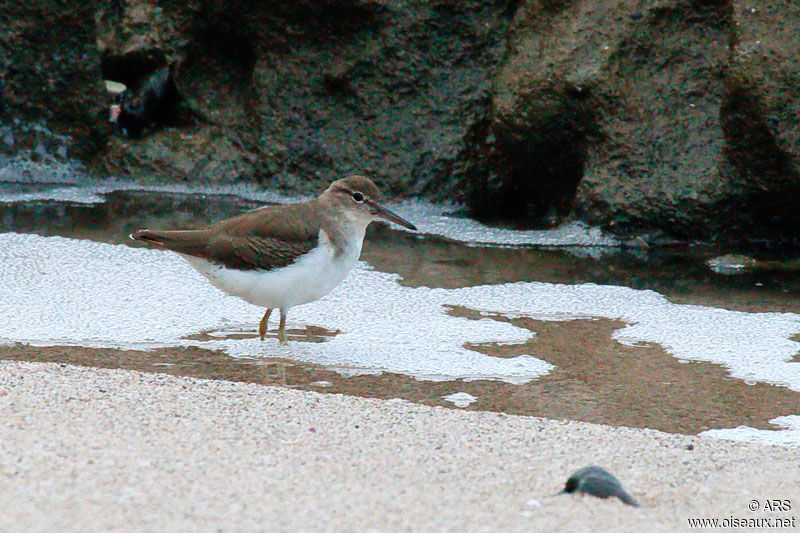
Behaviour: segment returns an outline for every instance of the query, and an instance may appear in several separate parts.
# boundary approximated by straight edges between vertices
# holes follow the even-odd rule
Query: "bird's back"
[[[219,222],[205,229],[195,230],[162,231],[140,230],[132,234],[132,238],[160,248],[199,258],[230,268],[242,270],[259,270],[268,271],[291,264],[317,246],[319,240],[320,220],[314,210],[314,200],[309,202],[260,208]]]

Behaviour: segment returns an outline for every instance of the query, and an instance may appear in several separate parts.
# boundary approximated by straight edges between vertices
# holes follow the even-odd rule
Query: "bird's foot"
[[[261,340],[264,340],[267,331],[268,321],[270,315],[273,309],[267,309],[264,315],[259,324],[258,332]]]
[[[280,315],[280,321],[278,333],[278,337],[280,344],[284,346],[288,344],[286,332],[286,311],[281,308]]]

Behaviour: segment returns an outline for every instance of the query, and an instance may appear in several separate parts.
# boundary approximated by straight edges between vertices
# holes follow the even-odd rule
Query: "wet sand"
[[[626,345],[611,338],[626,323],[605,318],[552,322],[451,307],[450,315],[507,322],[537,333],[525,344],[466,344],[467,348],[499,358],[533,352],[556,367],[550,374],[523,385],[488,380],[431,382],[391,373],[345,377],[328,367],[284,359],[236,358],[207,349],[174,347],[146,351],[12,344],[0,346],[0,531],[185,531],[366,530],[385,531],[679,531],[688,529],[687,518],[794,518],[793,512],[764,512],[766,499],[790,500],[793,509],[800,506],[800,450],[720,441],[694,435],[709,428],[752,427],[772,430],[771,418],[800,412],[800,393],[778,386],[732,378],[724,366],[702,362],[682,363],[657,344]],[[800,274],[765,270],[729,277],[710,272],[703,261],[722,252],[691,244],[668,250],[473,246],[434,236],[412,235],[374,226],[364,246],[363,258],[380,271],[400,273],[403,285],[452,288],[517,281],[615,284],[658,291],[671,301],[752,312],[771,311],[799,312]],[[0,228],[120,244],[144,220],[154,227],[193,227],[260,204],[233,196],[118,191],[96,204],[49,201],[0,203]],[[644,507],[634,510],[618,502],[554,495],[572,471],[593,462],[609,469]],[[311,326],[290,332],[294,343],[329,341],[337,332]],[[477,401],[460,410],[443,398],[456,392],[470,393]],[[252,338],[254,330],[224,332],[229,339]],[[760,500],[758,512],[747,509],[751,499]]]
[[[289,531],[304,530],[369,531],[688,531],[688,518],[795,518],[796,511],[764,511],[765,499],[790,500],[794,510],[800,503],[798,450],[661,433],[657,431],[452,409],[218,380],[212,381],[122,370],[90,369],[56,363],[0,362],[0,531]],[[635,509],[615,501],[555,494],[573,470],[594,462],[614,473],[643,507]],[[759,510],[749,511],[750,500],[758,500]]]
[[[527,318],[508,319],[496,314],[495,320],[508,321],[537,333],[527,343],[519,344],[466,345],[471,349],[495,357],[511,357],[532,352],[557,366],[552,372],[528,383],[515,384],[492,380],[427,381],[389,372],[372,375],[345,376],[329,367],[287,359],[269,358],[255,355],[251,358],[231,357],[223,352],[194,347],[161,348],[145,351],[75,346],[38,347],[19,343],[0,347],[0,360],[66,363],[76,365],[269,385],[382,399],[401,398],[415,403],[453,407],[443,397],[465,391],[477,399],[465,409],[654,429],[673,433],[694,434],[713,428],[732,428],[743,425],[759,429],[777,429],[769,421],[779,416],[800,412],[800,394],[785,387],[731,378],[723,366],[704,362],[680,362],[658,345],[648,344],[629,346],[612,340],[612,333],[625,324],[619,321],[604,319],[573,320],[565,322],[540,321]],[[305,342],[323,342],[337,333],[310,327],[303,330],[289,330],[290,339],[295,346]],[[453,315],[480,318],[476,312],[464,309],[451,309]],[[228,334],[227,338],[252,338],[257,334],[254,330]],[[200,340],[208,335],[195,335]]]
[[[422,404],[452,406],[444,397],[454,393],[468,393],[477,400],[465,408],[693,434],[711,429],[735,428],[742,425],[758,429],[777,429],[770,420],[800,412],[800,393],[783,386],[733,378],[723,364],[680,360],[660,344],[640,343],[633,345],[615,340],[614,334],[630,324],[621,320],[596,317],[563,321],[539,320],[445,304],[447,314],[476,322],[508,322],[531,333],[520,343],[469,343],[466,336],[455,339],[458,345],[496,360],[531,354],[555,366],[549,373],[523,384],[483,379],[431,382],[388,371],[357,376],[359,367],[349,367],[344,375],[336,367],[274,357],[292,357],[292,353],[262,352],[258,342],[232,357],[221,351],[177,346],[156,349],[67,346],[38,347],[18,343],[0,347],[0,359],[65,363],[102,368],[117,368],[192,377],[274,385],[384,399],[397,397]],[[655,266],[622,268],[624,257],[578,260],[565,251],[521,248],[472,247],[440,239],[390,231],[378,227],[366,242],[364,256],[381,270],[403,272],[402,285],[452,288],[541,278],[556,283],[612,281],[609,276],[626,277],[634,286],[650,280],[643,288],[671,286],[665,293],[670,299],[687,300],[687,293],[691,304],[714,302],[725,308],[762,312],[797,307],[792,284],[787,282],[786,292],[765,286],[767,278],[759,285],[742,281],[745,286],[733,291],[725,283],[712,283],[677,258],[683,276]],[[255,313],[249,330],[243,321],[233,328],[186,334],[180,340],[204,342],[209,340],[256,341]],[[293,344],[302,350],[303,344],[332,342],[342,331],[328,330],[312,323],[301,329],[289,329]],[[173,200],[183,202],[185,197],[145,196],[162,201],[154,211],[169,210]],[[121,238],[121,228],[111,226],[105,237],[113,242]],[[156,315],[135,334],[141,335],[162,317]],[[379,346],[368,331],[363,341]],[[164,312],[174,309],[174,301],[167,301]],[[54,324],[48,321],[42,330],[46,333]],[[366,343],[352,349],[358,351],[370,347]],[[27,276],[17,291],[27,288]],[[38,317],[35,313],[19,327]],[[78,298],[85,297],[82,284]],[[13,330],[6,338],[13,341]]]

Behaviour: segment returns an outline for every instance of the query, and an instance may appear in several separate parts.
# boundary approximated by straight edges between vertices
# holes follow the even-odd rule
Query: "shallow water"
[[[800,277],[770,257],[763,268],[727,276],[711,270],[705,262],[727,251],[685,243],[663,247],[625,246],[591,228],[573,225],[550,232],[505,232],[449,215],[440,207],[413,202],[394,206],[424,230],[421,235],[374,225],[367,235],[360,267],[328,298],[290,311],[291,349],[282,351],[273,337],[261,343],[255,336],[260,310],[212,289],[180,259],[168,253],[129,246],[128,234],[139,227],[192,228],[283,198],[244,191],[138,190],[131,184],[73,185],[5,182],[0,189],[1,293],[0,358],[50,361],[264,383],[433,404],[695,433],[747,425],[750,429],[709,433],[717,437],[799,444],[798,430],[773,431],[772,418],[800,413],[800,369],[796,370]],[[792,429],[794,417],[776,420]]]

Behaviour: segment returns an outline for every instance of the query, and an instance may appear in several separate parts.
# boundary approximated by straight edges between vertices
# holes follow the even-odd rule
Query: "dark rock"
[[[166,15],[160,3],[138,0],[118,0],[111,2],[101,2],[96,9],[97,43],[102,59],[101,67],[105,78],[115,80],[130,86],[135,86],[149,74],[166,64],[176,64],[183,55],[182,51],[187,42],[175,25],[177,21]]]
[[[638,503],[624,490],[619,482],[615,477],[605,470],[597,466],[588,466],[580,469],[575,472],[568,478],[563,493],[574,493],[578,492],[591,495],[600,498],[618,497],[622,502],[632,506],[639,507]]]
[[[442,199],[458,197],[470,168],[466,157],[471,130],[487,116],[490,83],[504,50],[507,20],[505,16],[506,2],[435,1],[410,3],[384,2],[338,3],[326,11],[312,12],[305,20],[285,20],[292,32],[285,41],[263,49],[253,69],[254,86],[260,97],[256,104],[260,137],[266,139],[269,149],[280,154],[270,171],[270,182],[288,186],[302,186],[309,176],[325,182],[355,170],[372,176],[389,194],[420,194]]]
[[[585,219],[619,229],[668,228],[671,233],[695,233],[694,224],[716,204],[717,192],[723,185],[717,165],[723,151],[723,137],[718,110],[723,98],[730,14],[724,3],[699,3],[675,0],[647,10],[637,21],[613,2],[570,1],[558,2],[524,1],[514,20],[508,54],[495,82],[490,135],[495,136],[492,164],[487,175],[479,178],[474,190],[481,192],[473,207],[498,214],[527,213],[541,219],[554,211],[563,216],[574,210]]]
[[[151,183],[156,179],[207,185],[238,182],[254,175],[257,161],[256,156],[244,147],[242,142],[237,139],[235,131],[224,132],[220,127],[213,125],[202,125],[189,128],[167,128],[137,139],[115,136],[108,143],[103,170],[113,175]]]
[[[672,0],[630,13],[616,2],[529,0],[522,3],[512,25],[509,52],[494,84],[491,121],[475,138],[475,154],[486,161],[471,184],[470,205],[474,213],[487,217],[527,216],[545,226],[552,216],[576,216],[622,233],[661,230],[676,237],[796,239],[800,221],[800,178],[798,168],[800,153],[800,58],[800,4],[786,0],[756,7],[744,2]]]
[[[97,173],[158,180],[217,182],[248,180],[299,192],[319,191],[328,181],[354,171],[371,175],[387,193],[463,201],[481,218],[516,218],[518,223],[548,226],[574,216],[624,234],[663,234],[673,238],[749,238],[798,240],[800,183],[800,3],[789,0],[752,4],[737,0],[664,0],[659,3],[580,0],[423,0],[307,0],[279,2],[205,0],[201,2],[122,0],[68,4],[47,0],[5,3],[0,9],[0,122],[43,122],[56,133],[71,135],[80,155]],[[192,118],[152,132],[140,140],[108,136],[103,78],[134,86],[165,63],[181,66],[172,80]],[[60,137],[52,147],[4,130],[4,150],[61,151]],[[99,163],[91,156],[103,149]]]
[[[3,2],[0,6],[0,113],[0,122],[7,126],[15,123],[26,124],[42,124],[56,134],[69,136],[70,151],[82,156],[89,156],[101,148],[110,129],[105,120],[106,98],[99,66],[99,56],[95,40],[94,1],[56,4],[51,0],[33,0],[24,2]],[[38,135],[47,133],[40,129],[25,129],[26,135],[14,135],[18,140],[28,135],[27,145],[34,146],[39,142]],[[13,149],[20,149],[17,141]]]
[[[462,184],[475,164],[468,138],[488,116],[489,85],[505,49],[509,4],[507,0],[454,2],[443,0],[409,3],[379,0],[306,1],[285,3],[207,1],[201,4],[165,3],[156,8],[143,0],[126,0],[116,10],[106,6],[99,17],[104,73],[122,81],[120,71],[140,72],[163,60],[182,63],[176,82],[188,105],[210,123],[218,125],[223,136],[231,135],[257,163],[250,174],[241,177],[288,189],[308,191],[352,171],[369,174],[390,194],[421,194],[442,199],[461,196]],[[106,158],[108,168],[120,168],[117,150]],[[169,178],[170,170],[155,175]],[[147,142],[156,143],[160,133]]]
[[[800,42],[800,4],[789,0],[755,4],[739,1],[732,2],[734,23],[730,62],[725,94],[720,113],[726,143],[723,169],[731,183],[731,191],[721,206],[720,217],[726,219],[731,232],[754,234],[769,238],[797,239],[800,222],[800,149]]]

